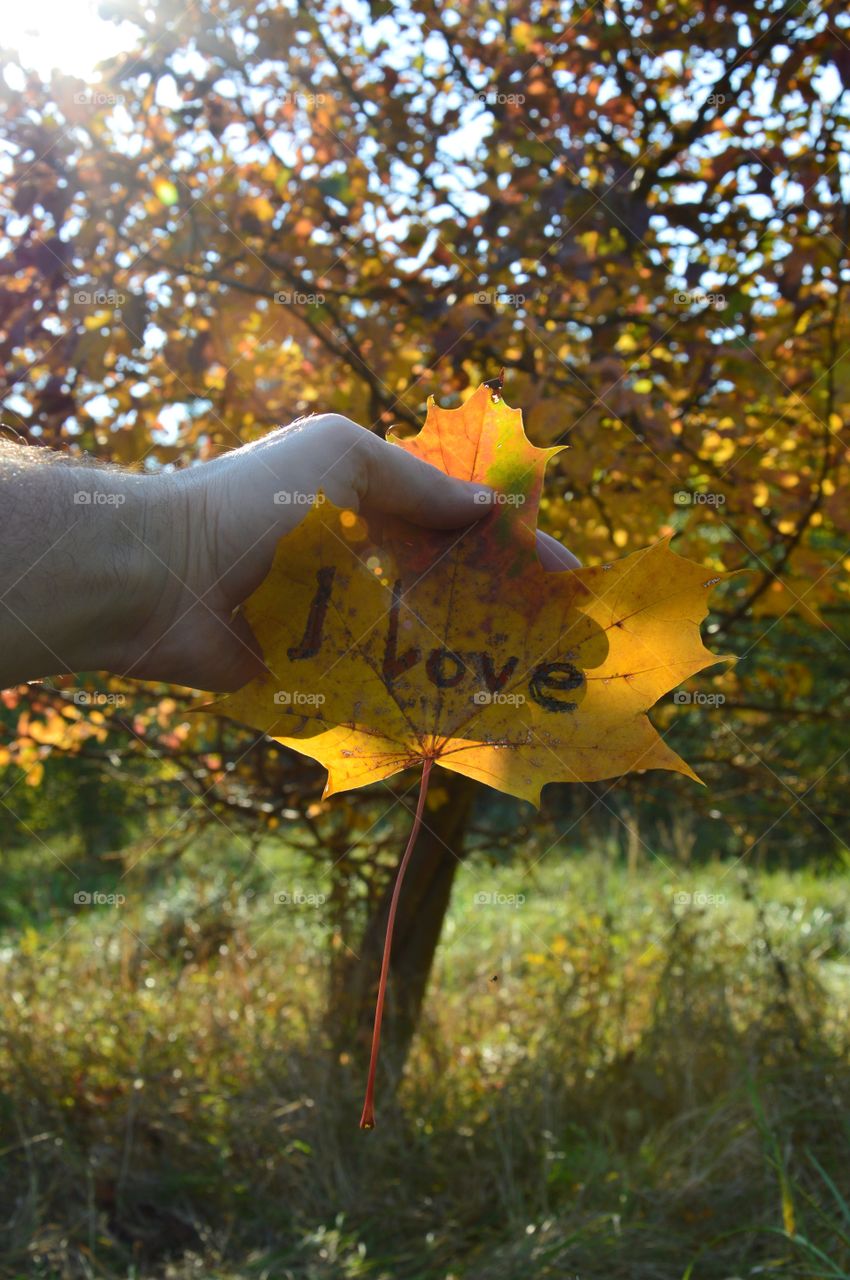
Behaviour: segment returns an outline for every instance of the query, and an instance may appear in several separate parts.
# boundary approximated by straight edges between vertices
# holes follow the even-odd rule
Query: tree
[[[839,750],[847,641],[847,321],[849,21],[840,3],[655,4],[626,0],[591,6],[494,0],[463,16],[444,5],[344,7],[325,0],[282,6],[122,1],[106,8],[139,26],[139,48],[107,65],[101,86],[18,68],[4,93],[7,169],[0,285],[0,345],[6,370],[4,421],[30,441],[150,468],[202,460],[313,408],[340,410],[379,432],[397,421],[415,430],[429,392],[449,401],[505,366],[507,400],[527,408],[527,430],[538,443],[570,440],[550,479],[547,525],[593,563],[679,530],[681,549],[713,568],[750,568],[744,596],[726,598],[711,627],[746,660],[705,689],[727,701],[659,712],[711,786],[704,798],[648,776],[611,795],[605,787],[549,801],[554,815],[582,803],[655,847],[677,806],[694,811],[698,841],[742,854],[778,844],[793,854],[834,846],[847,765]],[[114,733],[122,756],[143,748],[118,720],[85,714],[57,726],[56,694],[12,694],[10,760],[36,784],[46,758]],[[292,759],[256,747],[235,770],[222,772],[213,724],[182,730],[182,701],[173,698],[175,724],[157,727],[213,786],[205,804],[279,810],[253,764],[274,758],[276,785],[287,788]],[[397,962],[413,995],[404,1040],[417,1009],[464,832],[461,824],[434,865],[434,916]],[[363,938],[370,972],[389,867],[377,858]],[[365,979],[340,961],[333,986],[347,1001]],[[297,788],[304,816],[317,794]],[[146,694],[137,713],[156,719]]]

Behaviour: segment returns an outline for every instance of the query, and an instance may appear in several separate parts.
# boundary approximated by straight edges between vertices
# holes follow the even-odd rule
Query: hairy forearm
[[[2,442],[0,454],[0,687],[48,675],[98,669],[120,671],[127,665],[134,633],[153,609],[157,595],[167,588],[168,572],[162,552],[162,522],[170,519],[162,477],[137,475],[76,461],[35,448]]]

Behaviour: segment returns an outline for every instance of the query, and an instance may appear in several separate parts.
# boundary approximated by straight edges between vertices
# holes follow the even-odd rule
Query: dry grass
[[[191,960],[180,949],[194,919],[185,882],[119,920],[105,913],[21,935],[5,952],[0,1163],[2,1276],[316,1280],[334,1277],[482,1280],[579,1276],[584,1280],[694,1277],[850,1275],[847,1121],[850,1110],[850,1033],[843,1013],[846,879],[764,875],[755,886],[756,904],[719,868],[702,873],[706,887],[724,880],[726,904],[676,907],[664,874],[646,868],[635,882],[600,856],[549,869],[514,910],[474,905],[477,888],[516,890],[516,874],[468,868],[461,879],[421,1034],[396,1101],[379,1100],[379,1129],[365,1136],[357,1128],[362,1081],[343,1064],[330,1067],[319,1034],[323,975],[320,930],[304,920],[287,933],[257,905],[235,900],[198,913]],[[181,898],[180,928],[161,906]]]

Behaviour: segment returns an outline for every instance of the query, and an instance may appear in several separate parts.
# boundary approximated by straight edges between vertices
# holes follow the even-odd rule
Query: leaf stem
[[[375,1127],[374,1100],[375,1077],[380,1045],[381,1029],[395,918],[402,885],[421,825],[433,759],[427,757],[423,762],[418,800],[413,824],[404,854],[399,865],[389,910],[377,996],[369,1067],[364,1105],[359,1128],[368,1130]]]

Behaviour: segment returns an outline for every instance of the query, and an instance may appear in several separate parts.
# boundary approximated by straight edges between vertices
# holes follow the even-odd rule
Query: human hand
[[[54,486],[53,510],[59,513],[46,533],[57,536],[22,582],[6,590],[19,605],[9,620],[24,639],[19,623],[40,643],[29,645],[27,670],[0,665],[4,683],[67,670],[101,670],[215,691],[234,690],[265,670],[259,646],[239,608],[269,573],[278,540],[302,519],[319,489],[339,507],[398,515],[425,527],[451,529],[469,526],[491,509],[492,492],[483,485],[453,479],[340,415],[324,414],[300,421],[211,461],[176,473],[144,477],[84,466],[34,468],[41,483]],[[578,567],[578,560],[554,539],[538,533],[540,561],[550,570]],[[65,594],[40,592],[38,568],[58,558]],[[70,492],[84,482],[96,494],[89,503],[73,509]],[[76,517],[69,531],[60,526],[69,515]],[[63,599],[72,615],[63,619]]]
[[[480,519],[491,507],[492,492],[485,486],[454,479],[339,415],[323,414],[275,431],[254,443],[179,475],[180,497],[186,513],[180,522],[171,521],[170,574],[157,605],[138,639],[139,655],[128,667],[129,674],[157,678],[211,690],[235,689],[264,671],[259,646],[243,615],[233,611],[258,587],[270,569],[278,540],[303,518],[319,489],[339,508],[398,515],[427,528],[460,529]],[[578,561],[554,539],[540,535],[540,558],[548,569],[577,567]]]

